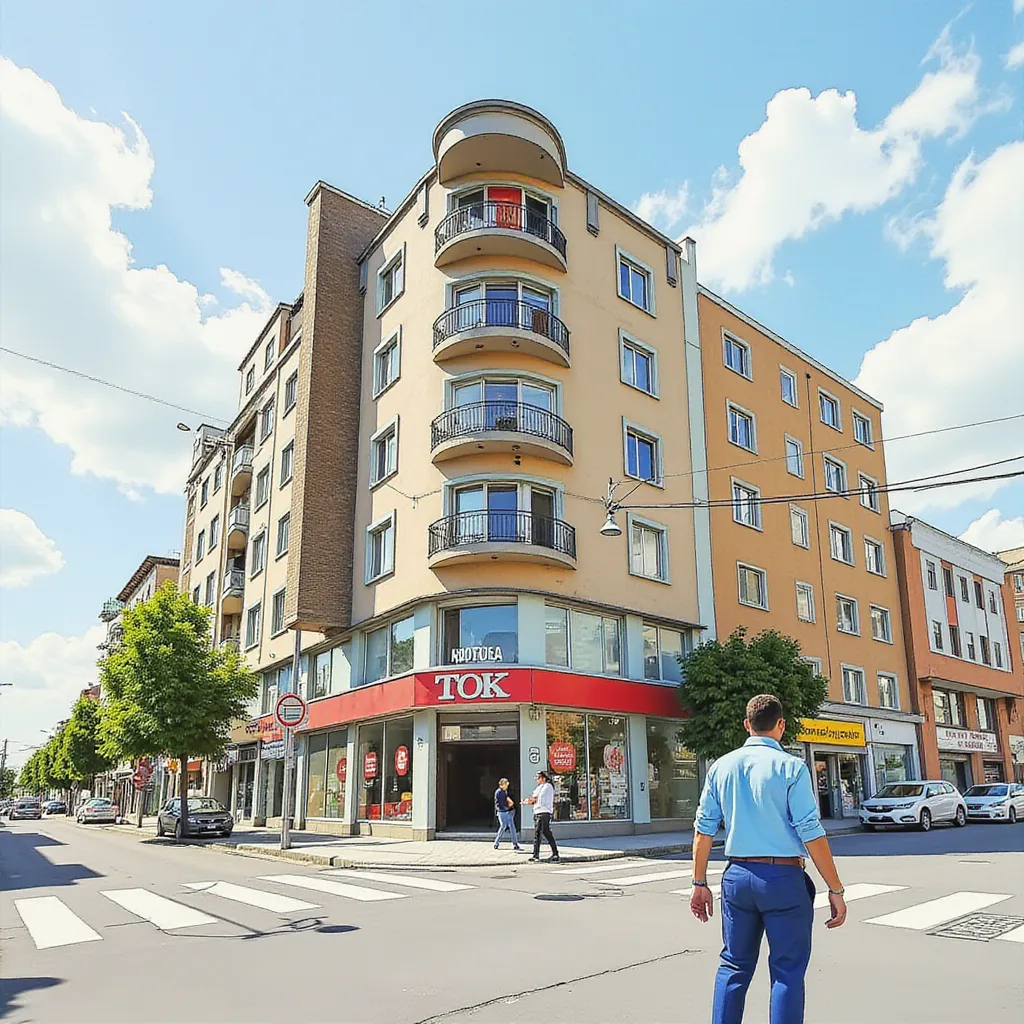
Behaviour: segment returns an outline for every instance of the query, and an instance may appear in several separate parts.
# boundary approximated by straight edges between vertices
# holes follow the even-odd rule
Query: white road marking
[[[185,887],[199,892],[203,892],[270,911],[281,913],[319,909],[318,905],[294,898],[222,881],[208,882],[185,883]]]
[[[905,890],[907,886],[900,886],[863,883],[849,885],[845,887],[845,899],[846,903],[891,892]],[[828,892],[824,892],[816,895],[813,906],[817,909],[829,906]]]
[[[391,883],[408,887],[440,892],[451,892],[476,888],[472,885],[436,880],[430,878],[385,872],[379,872],[344,869],[336,869],[324,873],[329,875],[363,879],[376,882]]]
[[[671,889],[670,894],[685,896],[691,896],[693,892],[692,886],[691,888],[672,890]],[[715,895],[720,895],[721,885],[713,885],[709,887],[712,894]]]
[[[262,876],[263,880],[310,889],[364,902],[378,901],[407,898],[407,894],[382,891],[347,884],[320,877],[286,874],[284,875]]]
[[[77,916],[55,895],[14,900],[15,905],[38,950],[92,941],[101,940],[101,936]]]
[[[604,873],[632,869],[638,866],[642,862],[638,860],[621,860],[611,864],[606,863],[593,866],[588,866],[576,868],[558,869],[552,873],[563,874],[582,875]]]
[[[132,914],[150,922],[162,930],[167,930],[216,923],[217,919],[185,905],[158,895],[142,888],[132,888],[123,890],[101,891],[101,894]]]
[[[654,882],[676,878],[686,877],[692,875],[692,866],[685,869],[667,871],[607,879],[605,884],[625,886],[637,885],[649,882]],[[709,869],[707,875],[722,874],[725,869]]]
[[[867,923],[918,930],[925,930],[1011,898],[1010,894],[998,894],[964,891],[912,906],[903,910],[868,920]]]
[[[1008,941],[1020,943],[1024,943],[1024,925],[997,937],[998,939]]]

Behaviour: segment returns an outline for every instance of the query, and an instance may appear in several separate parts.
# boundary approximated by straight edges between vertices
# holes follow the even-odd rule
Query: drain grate
[[[932,931],[931,934],[946,937],[986,942],[1024,925],[1024,917],[1017,916],[977,913],[962,918]]]

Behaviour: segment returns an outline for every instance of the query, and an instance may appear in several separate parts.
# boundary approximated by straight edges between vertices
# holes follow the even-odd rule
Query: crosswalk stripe
[[[199,892],[207,893],[237,902],[278,913],[318,909],[318,905],[295,898],[222,881],[206,882],[184,883],[186,888]]]
[[[263,880],[310,889],[360,901],[367,902],[407,898],[407,894],[376,890],[334,881],[321,877],[284,874],[286,875],[262,876]]]
[[[77,916],[57,896],[46,896],[20,899],[14,901],[17,910],[38,950],[99,940],[102,937]]]
[[[671,890],[669,894],[685,896],[691,896],[693,892],[693,887],[683,889]],[[721,885],[713,885],[709,887],[712,894],[715,895],[720,895]]]
[[[1001,940],[1020,943],[1024,943],[1024,925],[997,937]]]
[[[353,878],[360,878],[370,881],[389,883],[415,888],[438,892],[451,892],[475,888],[471,885],[437,880],[424,877],[394,874],[390,872],[379,872],[343,869],[336,869],[324,873],[334,876],[339,876]]]
[[[130,913],[150,922],[162,930],[167,930],[216,923],[217,919],[188,906],[166,898],[142,888],[131,888],[119,890],[101,891],[102,895],[114,902]]]
[[[868,920],[867,923],[917,930],[925,930],[964,915],[987,907],[1011,898],[1011,895],[964,891],[909,907],[899,911]]]
[[[627,886],[690,876],[692,872],[692,866],[685,869],[659,872],[607,879],[606,883],[610,885]],[[725,869],[709,869],[707,875],[722,874]]]
[[[630,869],[637,867],[641,862],[637,860],[622,860],[611,864],[601,864],[594,866],[587,866],[575,868],[559,869],[552,873],[561,874],[583,875],[612,872]]]
[[[907,886],[873,884],[869,883],[859,883],[846,886],[844,899],[846,903],[887,893],[904,890]],[[816,894],[813,906],[817,909],[829,906],[828,892]]]

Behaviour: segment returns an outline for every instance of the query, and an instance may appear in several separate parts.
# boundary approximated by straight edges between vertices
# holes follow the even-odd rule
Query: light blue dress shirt
[[[809,771],[804,761],[784,751],[778,742],[768,737],[750,736],[743,746],[715,761],[708,772],[698,809],[695,828],[698,833],[714,837],[723,821],[727,832],[725,851],[726,857],[806,857],[805,843],[825,835]]]

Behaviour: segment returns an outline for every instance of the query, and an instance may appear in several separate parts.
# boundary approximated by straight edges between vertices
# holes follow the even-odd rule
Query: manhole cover
[[[563,894],[536,894],[534,899],[544,901],[560,901],[564,902],[577,901],[582,901],[585,897],[579,894],[561,893]]]
[[[935,930],[931,934],[947,937],[983,941],[988,941],[1024,925],[1024,917],[978,913],[967,916]]]
[[[492,879],[501,880],[515,879],[517,876],[514,874],[503,874],[499,875],[488,876]]]

